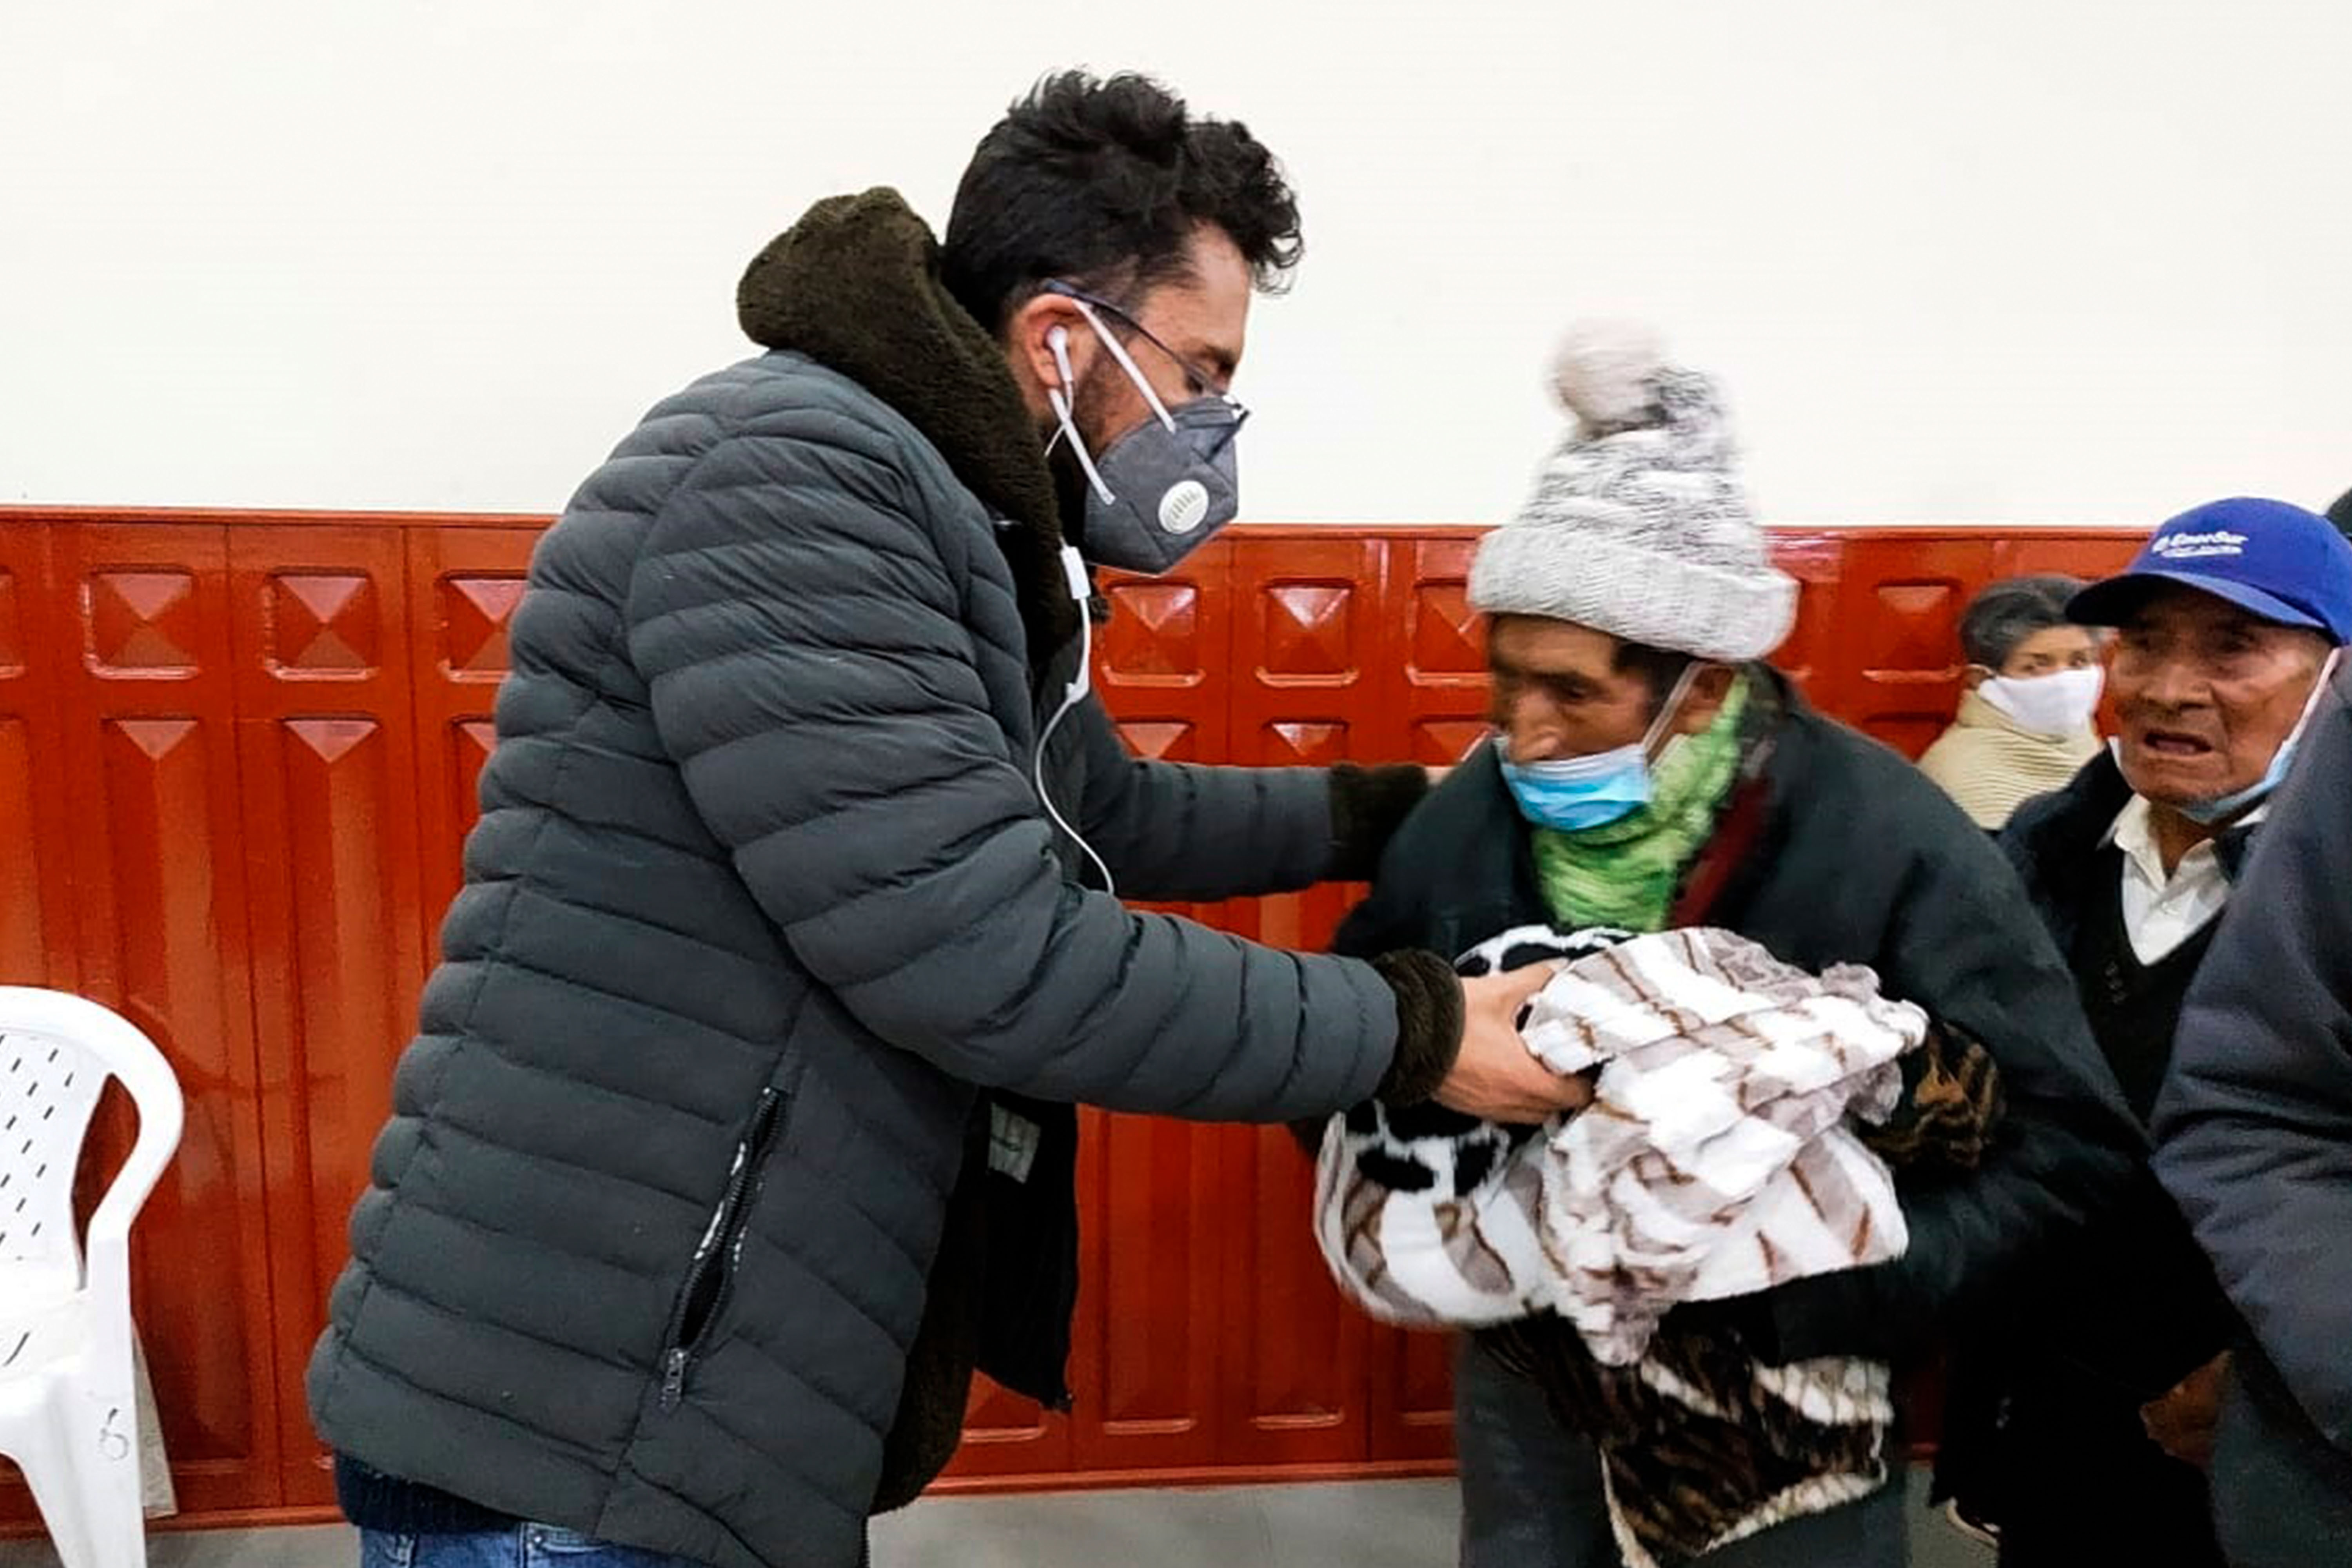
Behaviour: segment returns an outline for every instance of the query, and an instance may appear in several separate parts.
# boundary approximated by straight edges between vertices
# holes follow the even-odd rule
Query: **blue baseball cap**
[[[2095,584],[2072,598],[2068,618],[2084,626],[2120,626],[2156,586],[2171,584],[2210,594],[2270,622],[2322,632],[2337,645],[2352,644],[2352,544],[2323,516],[2273,499],[2236,498],[2200,506],[2161,525],[2124,574]]]

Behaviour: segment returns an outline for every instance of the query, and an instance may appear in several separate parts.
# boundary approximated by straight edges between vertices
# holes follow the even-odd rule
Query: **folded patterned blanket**
[[[1381,1106],[1328,1129],[1318,1170],[1318,1235],[1336,1276],[1376,1316],[1413,1326],[1478,1325],[1553,1310],[1574,1321],[1606,1364],[1637,1362],[1658,1320],[1680,1303],[1746,1296],[1786,1281],[1898,1258],[1908,1239],[1887,1168],[1848,1130],[1847,1120],[1885,1121],[1903,1089],[1897,1058],[1924,1041],[1927,1020],[1916,1007],[1878,997],[1871,973],[1853,966],[1811,977],[1730,932],[1699,929],[1639,936],[1526,928],[1492,940],[1461,962],[1472,973],[1538,953],[1573,960],[1534,1000],[1521,1028],[1531,1050],[1557,1073],[1598,1072],[1592,1105],[1523,1141],[1499,1127],[1435,1138],[1402,1138]],[[1399,1163],[1424,1165],[1432,1184],[1399,1185]],[[1387,1162],[1360,1172],[1364,1152]]]
[[[1976,1047],[1953,1054],[1916,1007],[1880,997],[1870,972],[1851,966],[1811,977],[1730,932],[1694,929],[1642,937],[1536,927],[1506,932],[1462,957],[1465,974],[1568,959],[1521,1022],[1531,1050],[1557,1071],[1595,1074],[1593,1105],[1540,1129],[1509,1129],[1432,1108],[1360,1107],[1327,1129],[1318,1170],[1318,1238],[1341,1287],[1376,1316],[1412,1326],[1485,1326],[1486,1348],[1542,1385],[1560,1418],[1599,1440],[1617,1532],[1631,1568],[1682,1561],[1776,1523],[1863,1496],[1884,1482],[1892,1410],[1885,1365],[1850,1358],[1764,1366],[1728,1331],[1658,1331],[1676,1305],[1750,1295],[1787,1281],[1899,1257],[1907,1238],[1886,1157],[1972,1164],[1998,1099],[1990,1062]]]

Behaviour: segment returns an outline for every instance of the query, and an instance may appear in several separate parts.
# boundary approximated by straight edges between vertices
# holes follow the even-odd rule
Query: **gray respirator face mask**
[[[1161,574],[1175,567],[1238,514],[1234,439],[1247,412],[1229,396],[1212,393],[1170,408],[1163,404],[1126,350],[1085,300],[1078,305],[1109,355],[1140,392],[1152,415],[1142,426],[1113,441],[1098,457],[1088,451],[1075,425],[1066,336],[1057,328],[1051,342],[1064,384],[1048,394],[1060,425],[1055,442],[1066,441],[1088,480],[1082,553],[1096,565],[1148,574]]]

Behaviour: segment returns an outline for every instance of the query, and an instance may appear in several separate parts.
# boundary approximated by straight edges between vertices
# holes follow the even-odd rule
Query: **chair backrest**
[[[104,1007],[61,992],[0,986],[0,1292],[71,1290],[83,1284],[82,1254],[72,1214],[72,1186],[83,1143],[101,1090],[109,1076],[122,1081],[139,1113],[138,1140],[91,1222],[91,1246],[107,1237],[121,1241],[177,1145],[184,1113],[177,1080],[161,1053],[141,1030]]]

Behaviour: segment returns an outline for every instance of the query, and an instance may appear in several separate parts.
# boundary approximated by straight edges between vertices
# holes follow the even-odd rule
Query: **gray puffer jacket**
[[[998,351],[938,289],[930,237],[894,196],[829,202],[753,265],[741,304],[756,337],[795,345],[709,376],[655,409],[578,495],[535,554],[466,869],[394,1097],[309,1382],[316,1426],[365,1475],[725,1568],[852,1564],[875,1500],[951,1202],[986,1160],[987,1091],[1188,1117],[1271,1121],[1334,1111],[1400,1079],[1427,1088],[1453,1037],[1394,1060],[1411,992],[1367,963],[1275,952],[1081,888],[1032,781],[1043,719],[1058,705],[1075,618],[1056,577],[1053,490]],[[1065,722],[1046,762],[1047,787],[1134,897],[1198,900],[1303,886],[1348,865],[1329,774],[1137,763],[1090,700]],[[1069,1151],[1050,1128],[999,1163],[1066,1212]],[[975,1329],[968,1312],[943,1331],[955,1375],[912,1420],[956,1420]],[[1038,1325],[1051,1376],[1066,1322]],[[1046,1114],[1034,1102],[996,1124],[1018,1131]]]

